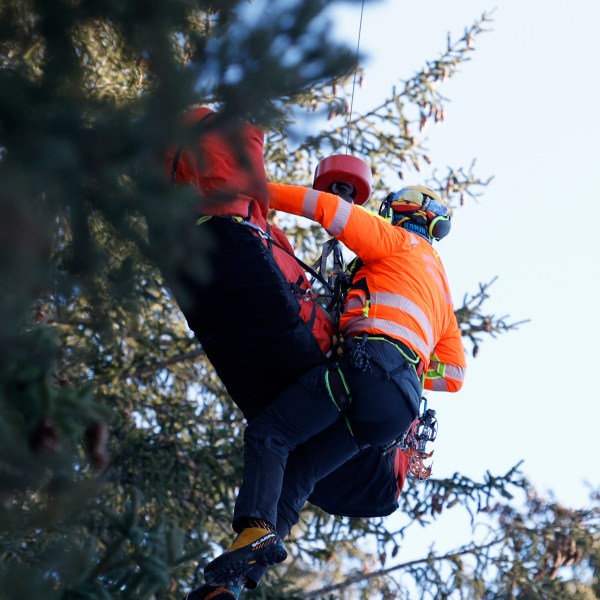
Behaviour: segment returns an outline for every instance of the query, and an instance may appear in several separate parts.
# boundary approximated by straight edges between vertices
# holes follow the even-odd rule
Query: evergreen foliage
[[[455,209],[469,197],[478,197],[489,180],[459,166],[425,173],[432,160],[422,145],[422,127],[443,121],[445,101],[438,88],[474,50],[474,39],[488,27],[489,15],[484,15],[422,70],[397,85],[379,106],[346,122],[353,58],[351,49],[330,41],[324,12],[329,1],[149,0],[3,0],[0,4],[0,470],[0,599],[178,599],[201,581],[200,567],[231,540],[230,520],[241,471],[243,421],[189,330],[155,266],[157,256],[147,241],[146,220],[162,223],[162,251],[191,265],[199,277],[211,277],[201,257],[210,241],[181,238],[194,199],[190,190],[173,188],[165,178],[161,152],[174,140],[186,140],[177,116],[192,104],[218,102],[226,118],[239,116],[256,121],[267,129],[266,161],[271,179],[307,183],[319,158],[345,147],[369,161],[375,175],[375,194],[399,182],[388,174],[421,171]],[[253,595],[257,598],[401,598],[415,581],[426,597],[587,599],[599,595],[598,497],[593,495],[590,509],[572,510],[537,495],[515,470],[477,482],[460,475],[407,489],[400,499],[405,524],[394,532],[386,520],[337,520],[308,505],[288,544],[294,559],[275,570]],[[441,557],[433,553],[410,565],[384,566],[397,555],[406,527],[426,526],[439,512],[462,509],[490,527],[490,537]],[[482,284],[456,311],[474,355],[484,336],[505,332],[520,325],[484,312],[489,284]],[[320,133],[291,144],[286,133],[288,126],[312,113],[324,116]],[[289,225],[308,261],[316,255],[320,232]]]

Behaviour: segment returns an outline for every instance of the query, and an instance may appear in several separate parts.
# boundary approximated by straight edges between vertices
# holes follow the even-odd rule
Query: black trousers
[[[287,533],[297,521],[300,510],[318,482],[357,454],[360,448],[387,444],[400,436],[417,416],[421,397],[421,385],[413,367],[392,344],[385,341],[369,341],[366,347],[371,357],[369,370],[365,372],[354,369],[347,358],[342,359],[341,368],[349,386],[352,399],[346,420],[331,399],[325,383],[326,366],[315,367],[306,373],[254,419],[248,426],[245,433],[244,474],[234,513],[234,530],[240,517],[257,517],[273,523],[281,533]]]

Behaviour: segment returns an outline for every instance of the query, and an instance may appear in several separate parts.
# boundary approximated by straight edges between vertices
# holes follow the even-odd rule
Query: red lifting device
[[[330,156],[321,160],[316,169],[313,184],[313,188],[319,191],[334,193],[349,202],[361,205],[368,200],[371,194],[372,174],[368,165],[362,160],[354,156],[338,154]]]

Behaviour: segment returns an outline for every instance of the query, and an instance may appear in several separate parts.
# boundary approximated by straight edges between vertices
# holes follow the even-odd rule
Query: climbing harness
[[[277,240],[271,236],[269,232],[264,231],[261,227],[248,220],[240,218],[239,223],[247,227],[256,233],[261,238],[276,246],[294,258],[299,265],[315,279],[318,280],[333,296],[334,290],[333,284],[328,281],[323,274],[315,269],[315,268],[308,265]]]
[[[348,283],[350,278],[346,270],[342,253],[339,243],[336,239],[332,238],[323,243],[322,253],[312,266],[314,273],[309,271],[313,277],[311,285],[317,280],[321,283],[326,282],[325,289],[318,295],[324,300],[324,308],[337,321],[341,315],[345,301]],[[330,256],[332,260],[331,268],[328,268],[327,263]]]

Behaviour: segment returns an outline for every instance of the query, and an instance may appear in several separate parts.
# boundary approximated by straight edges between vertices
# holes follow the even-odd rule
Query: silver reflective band
[[[422,356],[429,357],[433,350],[414,332],[408,328],[392,321],[378,318],[356,317],[344,327],[342,333],[347,337],[360,334],[368,330],[375,331],[404,340]]]
[[[344,229],[350,216],[352,205],[344,201],[338,197],[338,206],[329,227],[325,227],[326,231],[333,236],[339,235]],[[303,197],[302,210],[302,216],[306,217],[312,220],[316,220],[316,210],[319,196],[322,192],[312,189],[307,189]]]
[[[332,221],[329,226],[325,228],[331,236],[336,236],[342,233],[349,219],[352,209],[352,205],[339,198],[338,201],[338,207]]]
[[[447,384],[445,379],[440,377],[432,380],[431,379],[432,391],[447,391]]]
[[[457,381],[464,381],[464,377],[465,375],[466,369],[452,365],[446,365],[446,369],[445,376]]]
[[[302,209],[302,215],[312,220],[315,220],[316,210],[317,203],[320,192],[316,190],[312,189],[307,189],[304,196],[303,200]]]
[[[431,346],[433,343],[433,330],[431,324],[424,311],[415,303],[409,299],[401,295],[388,292],[374,292],[371,297],[372,305],[378,304],[398,309],[408,314],[415,319],[425,332],[426,336],[426,342]]]

